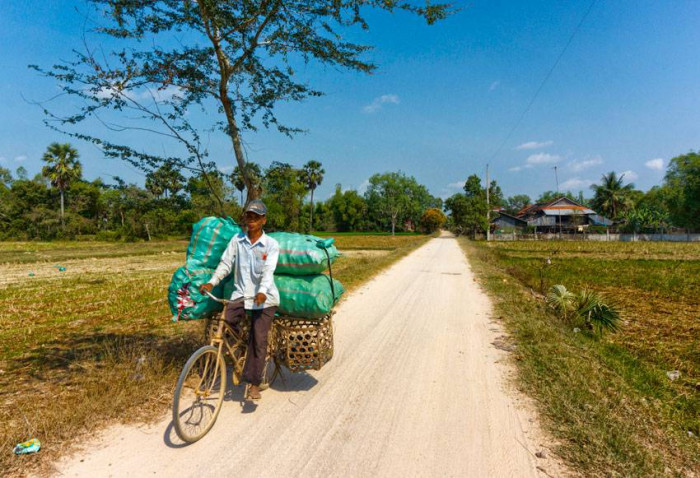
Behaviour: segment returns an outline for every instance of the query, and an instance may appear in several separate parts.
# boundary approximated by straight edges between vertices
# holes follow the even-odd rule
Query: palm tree
[[[82,173],[82,168],[81,164],[77,159],[79,156],[78,151],[68,143],[63,144],[55,143],[51,143],[41,159],[48,164],[42,168],[42,173],[51,183],[53,187],[59,188],[61,204],[61,222],[64,223],[64,193],[73,181],[81,179]]]
[[[624,174],[618,177],[615,172],[610,172],[601,176],[602,184],[590,186],[595,192],[592,204],[596,210],[613,219],[615,219],[626,209],[630,206],[631,200],[629,195],[634,189],[634,183],[629,183],[623,186]]]
[[[311,193],[311,204],[310,227],[313,230],[313,213],[314,207],[313,198],[316,187],[322,183],[323,177],[325,172],[320,162],[313,160],[309,160],[303,167],[304,177],[306,185]]]
[[[245,162],[245,169],[251,179],[253,185],[256,189],[260,189],[262,173],[259,164],[252,162]],[[231,176],[231,180],[235,188],[240,192],[241,198],[241,206],[244,206],[243,197],[243,191],[246,187],[243,172],[239,166],[236,166]],[[255,194],[259,194],[259,190],[258,192]]]

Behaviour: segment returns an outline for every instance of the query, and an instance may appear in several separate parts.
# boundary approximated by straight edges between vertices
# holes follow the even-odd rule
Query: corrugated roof
[[[561,216],[574,215],[582,215],[595,214],[595,211],[587,208],[569,208],[555,207],[553,208],[542,208],[542,211],[547,215]]]

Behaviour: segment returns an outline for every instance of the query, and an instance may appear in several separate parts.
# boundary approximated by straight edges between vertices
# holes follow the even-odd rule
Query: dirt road
[[[514,477],[544,476],[535,466],[547,466],[547,461],[534,458],[540,442],[531,416],[513,398],[506,381],[505,353],[491,345],[500,334],[498,326],[490,321],[490,301],[478,287],[456,240],[448,236],[434,239],[362,287],[342,303],[335,318],[335,358],[319,372],[287,375],[286,385],[278,381],[257,405],[242,404],[240,386],[226,403],[213,430],[202,440],[187,447],[179,443],[167,419],[151,427],[112,427],[85,451],[59,464],[59,476],[169,477],[234,476],[238,477],[315,476],[359,477],[367,476]]]

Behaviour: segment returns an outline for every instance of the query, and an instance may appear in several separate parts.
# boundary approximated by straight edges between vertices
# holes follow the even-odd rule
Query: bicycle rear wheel
[[[184,441],[192,443],[202,438],[213,426],[220,412],[226,388],[226,364],[223,355],[219,355],[217,347],[210,345],[200,348],[192,355],[185,365],[180,375],[175,391],[173,405],[173,422],[176,433]]]

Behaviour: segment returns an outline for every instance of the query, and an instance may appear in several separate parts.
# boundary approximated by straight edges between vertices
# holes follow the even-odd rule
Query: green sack
[[[208,282],[213,274],[214,269],[206,268],[196,269],[184,266],[177,269],[172,278],[168,291],[168,298],[173,321],[184,320],[195,320],[209,317],[222,310],[223,305],[200,293],[198,288],[203,284]],[[233,281],[230,276],[211,290],[213,296],[229,299],[234,289]]]
[[[241,228],[229,217],[225,218],[213,217],[205,217],[195,224],[187,250],[187,265],[193,268],[207,268],[216,269],[223,254],[231,239],[237,234],[241,232]]]
[[[278,241],[280,248],[280,252],[277,266],[275,270],[276,274],[302,275],[319,274],[328,268],[328,258],[331,263],[340,255],[336,247],[332,245],[327,246],[328,257],[325,251],[317,245],[317,241],[333,242],[314,236],[295,233],[281,232],[273,232],[268,235]]]
[[[275,274],[274,281],[280,294],[279,314],[292,317],[312,319],[321,318],[329,313],[334,305],[344,292],[342,284],[338,280],[333,279],[333,294],[331,290],[331,280],[329,276],[324,274],[300,276],[280,275]]]

